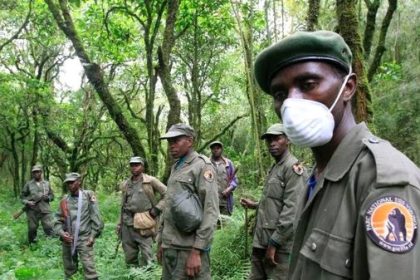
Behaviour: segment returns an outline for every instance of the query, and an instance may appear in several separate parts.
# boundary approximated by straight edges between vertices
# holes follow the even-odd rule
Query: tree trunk
[[[364,55],[365,60],[368,61],[370,56],[371,49],[373,37],[375,31],[376,25],[376,17],[378,9],[380,5],[380,0],[375,0],[372,2],[369,0],[365,0],[366,5],[368,10],[367,13],[366,24],[365,28],[363,41]]]
[[[256,84],[252,66],[253,64],[253,31],[252,22],[254,13],[254,9],[252,3],[248,3],[249,14],[247,15],[245,19],[236,3],[231,1],[232,8],[235,15],[239,35],[241,39],[242,50],[245,64],[244,70],[246,74],[246,90],[251,112],[251,126],[252,134],[255,145],[254,153],[257,172],[259,173],[255,181],[259,183],[264,177],[263,157],[262,155],[260,143],[260,137],[265,121],[265,117],[263,113],[261,102],[261,94]]]
[[[353,71],[358,75],[358,84],[354,101],[355,106],[354,107],[355,117],[358,122],[368,120],[372,114],[370,106],[371,104],[371,94],[364,66],[364,61],[361,40],[358,30],[358,22],[356,8],[357,0],[336,0],[336,10],[338,22],[338,31],[343,37],[351,49],[353,54]]]
[[[91,61],[79,37],[75,28],[68,8],[68,4],[67,0],[59,0],[59,9],[53,0],[45,0],[51,13],[56,21],[58,26],[72,43],[78,57],[83,67],[90,82],[94,87],[100,98],[105,105],[111,117],[117,125],[120,131],[124,136],[126,140],[129,144],[134,154],[144,157],[146,156],[144,148],[135,129],[127,120],[123,114],[120,107],[111,94],[105,81],[103,73],[99,65]]]
[[[367,77],[369,82],[372,81],[373,77],[377,70],[380,65],[382,56],[386,49],[385,46],[385,41],[388,29],[394,13],[397,8],[397,0],[390,0],[388,1],[389,5],[385,16],[383,20],[380,32],[379,38],[378,45],[375,52],[374,57],[371,64],[369,68]]]
[[[310,0],[309,3],[308,7],[307,20],[307,30],[309,31],[315,31],[318,25],[318,21],[320,8],[320,0]]]
[[[181,103],[176,90],[173,85],[170,69],[170,57],[175,41],[174,31],[179,7],[179,0],[168,1],[166,22],[162,44],[158,49],[158,60],[159,64],[156,70],[158,73],[169,104],[169,109],[166,130],[174,124],[181,122]],[[171,164],[171,160],[167,152],[166,161],[166,166],[164,176],[164,182],[169,177]]]

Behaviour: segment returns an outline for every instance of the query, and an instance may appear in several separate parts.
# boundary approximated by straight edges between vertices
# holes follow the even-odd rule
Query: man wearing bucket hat
[[[231,160],[223,156],[223,146],[222,142],[218,141],[214,141],[208,145],[211,151],[211,155],[210,159],[215,169],[218,187],[219,199],[219,208],[220,214],[227,215],[231,215],[233,211],[233,192],[236,188],[238,184],[238,180],[236,174],[236,170]]]
[[[289,260],[294,231],[293,226],[296,216],[298,199],[305,187],[307,177],[305,169],[299,162],[289,151],[289,141],[286,135],[282,124],[274,124],[268,128],[266,132],[261,137],[266,143],[268,149],[275,162],[272,166],[266,178],[262,196],[259,203],[253,201],[249,199],[241,198],[241,204],[247,208],[257,208],[257,218],[255,227],[251,260],[251,272],[249,278],[250,280],[263,279],[287,279]]]
[[[158,240],[159,247],[158,258],[162,263],[162,280],[192,279],[211,279],[209,256],[209,251],[219,214],[217,186],[214,169],[209,159],[205,156],[198,154],[193,148],[195,134],[193,129],[185,124],[176,124],[171,126],[166,134],[160,138],[168,140],[169,152],[176,161],[171,170],[171,174],[168,180],[168,190],[163,218],[163,224]]]
[[[50,202],[55,198],[51,187],[48,181],[44,180],[42,174],[42,165],[34,165],[31,171],[32,175],[32,179],[25,184],[21,192],[22,203],[24,204],[28,223],[28,240],[30,244],[36,242],[37,232],[40,221],[44,231],[47,236],[51,236],[53,234],[52,223],[52,214],[49,202]]]
[[[388,142],[373,135],[364,123],[357,124],[352,113],[352,98],[356,90],[357,80],[352,70],[352,54],[349,47],[339,34],[328,31],[296,32],[261,52],[257,57],[254,68],[256,79],[262,90],[273,97],[275,110],[282,120],[289,139],[297,145],[311,148],[315,159],[315,164],[307,184],[306,191],[300,202],[291,259],[289,279],[399,279],[420,279],[420,248],[417,237],[418,218],[420,214],[420,172],[418,167]],[[387,220],[394,217],[395,208],[401,213],[397,229]]]
[[[66,174],[64,182],[67,186],[69,193],[61,200],[54,225],[54,231],[59,236],[62,241],[62,254],[65,279],[70,279],[78,270],[78,259],[82,263],[85,279],[99,279],[95,268],[94,253],[93,246],[96,238],[100,236],[104,226],[99,211],[95,194],[91,191],[81,189],[81,177],[79,173],[74,172]]]
[[[122,203],[120,221],[117,226],[117,231],[120,235],[125,256],[126,264],[130,266],[144,266],[150,263],[153,259],[152,246],[156,231],[156,223],[164,207],[164,197],[168,188],[156,178],[144,173],[144,159],[138,156],[133,156],[129,162],[131,173],[131,177],[126,180],[121,184],[122,196]],[[141,255],[139,260],[139,252]]]

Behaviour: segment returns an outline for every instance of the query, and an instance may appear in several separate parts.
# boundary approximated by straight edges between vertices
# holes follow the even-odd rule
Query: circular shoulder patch
[[[299,163],[297,163],[292,166],[294,172],[298,175],[302,175],[304,171],[303,166]]]
[[[214,174],[213,174],[212,170],[205,170],[203,174],[204,178],[209,182],[212,182],[214,178]]]
[[[97,200],[95,195],[93,193],[90,198],[91,202],[95,203]]]
[[[411,250],[416,245],[417,227],[417,221],[415,212],[409,203],[405,200],[396,196],[385,196],[374,201],[369,207],[365,215],[365,226],[367,233],[370,238],[376,245],[385,250],[394,253],[405,253]]]

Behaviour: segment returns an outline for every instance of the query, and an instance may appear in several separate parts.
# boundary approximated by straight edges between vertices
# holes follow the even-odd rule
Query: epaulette
[[[420,189],[420,171],[416,165],[402,153],[392,146],[389,142],[373,136],[372,137],[366,138],[362,140],[365,145],[369,150],[373,157],[376,165],[377,181],[377,187],[405,185],[412,185]]]
[[[200,154],[197,156],[202,159],[203,159],[206,164],[211,164],[211,161],[207,156]]]

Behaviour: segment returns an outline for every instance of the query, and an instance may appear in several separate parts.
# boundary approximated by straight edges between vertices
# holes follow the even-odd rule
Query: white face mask
[[[305,99],[287,98],[283,103],[281,109],[281,114],[284,127],[286,134],[292,143],[304,147],[316,147],[321,146],[329,142],[332,138],[335,125],[334,117],[331,113],[339,99],[350,76],[349,74],[345,77],[344,81],[336,98],[330,109],[320,102]],[[351,73],[351,68],[349,72]]]

